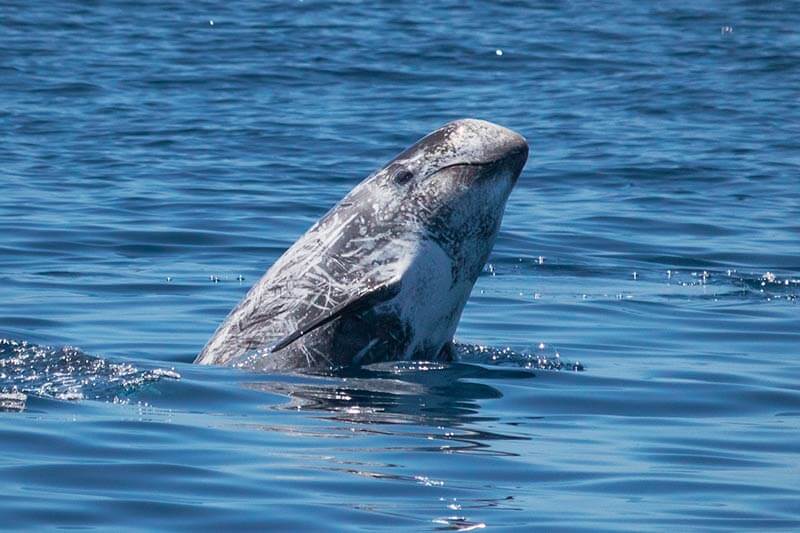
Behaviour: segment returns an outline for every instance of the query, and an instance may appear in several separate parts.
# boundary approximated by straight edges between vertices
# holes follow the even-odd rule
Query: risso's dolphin
[[[528,157],[528,146],[524,138],[513,131],[483,120],[465,119],[451,122],[427,135],[358,185],[292,245],[251,289],[220,326],[197,357],[194,363],[231,365],[266,371],[317,370],[392,360],[433,360],[445,358],[467,298],[489,255],[498,232],[507,199]]]

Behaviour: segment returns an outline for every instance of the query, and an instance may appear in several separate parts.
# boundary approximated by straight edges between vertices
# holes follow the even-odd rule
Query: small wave
[[[140,369],[127,362],[113,362],[87,354],[71,346],[56,348],[8,339],[0,339],[0,410],[20,411],[24,409],[29,396],[41,397],[67,401],[88,399],[119,402],[124,400],[125,395],[147,383],[157,381],[163,378],[180,379],[180,375],[172,369]]]
[[[680,258],[663,256],[647,258],[647,262],[660,263],[661,267],[655,268],[651,265],[642,265],[638,268],[585,264],[569,257],[519,256],[500,256],[487,264],[474,294],[478,297],[490,296],[514,299],[551,301],[634,300],[645,302],[671,301],[677,298],[684,300],[717,300],[765,303],[776,302],[797,302],[800,297],[800,277],[795,270],[755,271],[729,266],[707,266],[706,261],[690,267],[682,266]],[[543,288],[531,291],[528,276],[536,276]]]
[[[560,370],[583,371],[585,367],[578,361],[567,361],[562,359],[559,352],[555,347],[542,343],[537,344],[534,348],[525,349],[520,351],[507,347],[499,348],[481,345],[455,343],[455,357],[459,362],[492,366],[517,368],[529,370]]]

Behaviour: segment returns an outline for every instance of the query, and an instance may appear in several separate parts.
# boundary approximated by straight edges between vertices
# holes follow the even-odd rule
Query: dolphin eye
[[[396,184],[401,185],[405,184],[413,178],[413,173],[404,167],[398,167],[393,173],[392,179]]]

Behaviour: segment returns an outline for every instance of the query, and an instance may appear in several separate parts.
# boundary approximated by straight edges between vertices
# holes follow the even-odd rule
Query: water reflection
[[[498,421],[496,417],[481,414],[481,401],[503,398],[501,391],[487,382],[494,380],[529,380],[536,376],[531,371],[520,369],[488,368],[472,364],[458,363],[447,364],[414,362],[376,364],[364,369],[354,369],[327,377],[247,382],[243,384],[246,388],[285,396],[290,400],[274,408],[286,411],[303,411],[320,414],[325,419],[358,426],[347,430],[380,434],[401,434],[408,437],[418,437],[424,441],[413,448],[418,451],[443,451],[451,453],[475,453],[506,454],[491,450],[489,442],[496,440],[517,440],[523,437],[475,429],[474,424]]]

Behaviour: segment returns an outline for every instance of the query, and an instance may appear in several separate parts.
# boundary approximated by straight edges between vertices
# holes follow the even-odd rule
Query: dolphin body
[[[490,253],[502,220],[506,201],[526,161],[529,148],[524,138],[516,132],[483,120],[465,119],[452,122],[430,133],[359,184],[289,248],[258,281],[222,323],[194,361],[198,364],[220,364],[266,371],[324,371],[333,368],[394,360],[433,360],[447,358],[452,339],[469,294]]]

